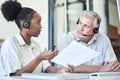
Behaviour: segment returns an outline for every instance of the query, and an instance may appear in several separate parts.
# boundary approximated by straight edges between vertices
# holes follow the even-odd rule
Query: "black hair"
[[[23,20],[27,18],[29,14],[30,15],[32,16],[33,14],[33,10],[35,14],[35,11],[33,9],[25,7],[22,8],[21,4],[15,0],[16,1],[10,0],[7,1],[4,1],[6,2],[2,4],[1,9],[2,13],[4,17],[7,21],[14,21],[14,19],[16,23],[19,28],[21,28],[20,25],[20,20]]]

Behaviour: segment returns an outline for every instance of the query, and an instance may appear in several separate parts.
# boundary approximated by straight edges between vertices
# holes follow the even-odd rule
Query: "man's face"
[[[82,40],[87,39],[92,37],[94,28],[94,20],[91,19],[83,16],[84,17],[81,17],[80,21],[77,28],[77,36],[80,37],[78,38]]]

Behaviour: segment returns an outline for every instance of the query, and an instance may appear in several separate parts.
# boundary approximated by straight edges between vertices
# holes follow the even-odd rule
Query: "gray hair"
[[[91,11],[83,11],[80,16],[80,18],[83,17],[83,16],[92,20],[94,20],[94,27],[98,27],[98,29],[101,21],[101,17],[95,12]]]

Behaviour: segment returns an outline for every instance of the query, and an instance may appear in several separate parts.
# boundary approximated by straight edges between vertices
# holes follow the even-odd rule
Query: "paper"
[[[69,45],[62,51],[54,58],[51,60],[51,61],[60,65],[67,66],[67,64],[71,64],[75,66],[81,64],[82,64],[96,57],[102,53],[93,50],[75,41],[71,41],[73,42]]]

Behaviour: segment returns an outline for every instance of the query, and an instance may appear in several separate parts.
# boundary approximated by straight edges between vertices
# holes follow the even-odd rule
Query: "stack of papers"
[[[75,66],[80,65],[78,64],[82,64],[96,57],[101,54],[101,53],[91,49],[75,41],[72,41],[70,45],[69,45],[62,51],[54,58],[51,60],[51,61],[60,65],[67,66],[67,64],[71,64]]]

